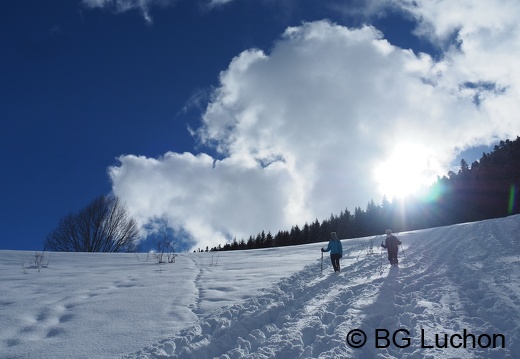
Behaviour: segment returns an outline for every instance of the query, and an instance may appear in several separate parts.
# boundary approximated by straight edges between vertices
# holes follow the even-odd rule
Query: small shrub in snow
[[[25,263],[26,262],[22,263],[22,268],[25,274],[28,274],[27,269],[37,269],[39,273],[40,272],[42,268],[47,268],[50,261],[51,256],[45,256],[45,249],[41,252],[35,252],[34,259],[30,260],[29,263],[29,267],[25,267]]]
[[[218,265],[218,261],[220,256],[220,253],[218,252],[209,252],[213,254],[211,254],[210,266],[214,266]]]
[[[373,242],[374,238],[372,238],[368,240],[366,246],[366,253],[367,255],[374,254],[374,246]]]
[[[151,251],[147,253],[146,258],[143,260],[142,261],[138,253],[135,253],[136,256],[139,262],[148,262],[154,260],[155,260],[155,253],[152,249]]]
[[[155,258],[159,264],[166,263],[174,263],[176,255],[175,252],[175,242],[169,240],[166,236],[161,239],[154,239],[153,242],[155,246],[155,250],[152,252]]]

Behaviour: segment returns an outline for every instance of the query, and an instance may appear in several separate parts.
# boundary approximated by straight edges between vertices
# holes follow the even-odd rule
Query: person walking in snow
[[[330,256],[332,265],[335,273],[340,271],[340,260],[343,254],[343,250],[341,241],[337,237],[336,232],[331,232],[331,238],[326,249],[322,248],[321,249],[322,252],[330,252]]]
[[[387,238],[386,236],[385,244],[381,243],[381,247],[387,249],[389,262],[392,265],[398,266],[398,246],[402,244],[402,243],[397,237],[393,235],[391,230],[387,228],[386,233]]]

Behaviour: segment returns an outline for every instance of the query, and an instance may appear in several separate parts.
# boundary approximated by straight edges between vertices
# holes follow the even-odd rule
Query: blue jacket
[[[342,257],[343,253],[343,250],[341,241],[338,239],[334,239],[330,240],[326,249],[323,250],[326,252],[331,252],[331,256],[333,254],[340,254]]]

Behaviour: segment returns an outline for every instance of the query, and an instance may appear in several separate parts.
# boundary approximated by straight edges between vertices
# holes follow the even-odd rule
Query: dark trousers
[[[334,269],[335,272],[340,272],[340,261],[341,255],[339,254],[331,254],[330,256],[332,265]]]
[[[398,250],[396,249],[394,250],[388,249],[388,258],[390,262],[390,264],[398,264],[398,256],[397,258]]]

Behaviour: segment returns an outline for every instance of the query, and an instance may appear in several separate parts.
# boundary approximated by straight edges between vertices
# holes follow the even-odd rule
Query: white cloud
[[[518,107],[518,70],[512,66],[519,53],[518,28],[513,15],[503,13],[501,26],[491,26],[477,16],[488,8],[474,9],[475,15],[462,7],[450,9],[461,14],[457,20],[441,18],[442,11],[428,12],[430,2],[425,1],[413,10],[431,30],[432,40],[458,27],[461,49],[451,48],[440,62],[433,61],[429,56],[394,47],[373,27],[350,29],[324,21],[308,23],[288,29],[269,54],[254,48],[239,54],[220,75],[220,83],[207,107],[196,135],[199,140],[214,147],[224,159],[217,161],[205,154],[198,155],[169,153],[158,159],[122,155],[120,165],[109,169],[114,192],[123,198],[142,223],[154,217],[165,217],[173,228],[186,230],[203,246],[224,242],[229,236],[246,237],[259,231],[288,229],[293,225],[324,218],[345,208],[365,207],[370,198],[379,201],[382,195],[377,190],[385,178],[413,175],[423,179],[445,174],[457,151],[520,134],[520,123],[517,119]],[[517,11],[516,2],[502,12]],[[453,2],[436,2],[441,8]],[[392,166],[393,158],[399,166]]]
[[[209,2],[210,6],[216,6],[228,3],[234,0],[210,0]]]
[[[117,13],[121,13],[132,10],[137,10],[142,12],[143,16],[147,22],[152,22],[152,19],[150,15],[150,8],[154,6],[165,7],[175,4],[178,0],[82,0],[83,4],[88,7],[93,8],[100,8],[107,9],[113,11]]]
[[[195,239],[203,249],[207,245],[213,246],[217,243],[223,244],[230,235],[249,234],[250,228],[256,228],[285,225],[284,204],[291,182],[283,166],[273,164],[265,168],[235,162],[231,159],[225,159],[214,165],[213,159],[204,153],[197,156],[189,154],[166,153],[160,160],[134,156],[122,156],[120,166],[110,168],[109,173],[113,183],[114,192],[125,200],[129,208],[138,221],[142,225],[154,218],[164,218],[175,231],[185,231]],[[270,203],[269,211],[265,211],[264,202]]]
[[[82,0],[82,3],[86,6],[92,8],[99,8],[106,9],[118,13],[122,13],[127,11],[136,10],[140,11],[147,22],[153,22],[152,18],[150,14],[150,9],[153,7],[168,7],[176,4],[179,0]],[[222,6],[234,0],[197,0],[209,8]],[[188,0],[193,1],[195,0]]]
[[[395,0],[399,3],[405,3],[404,8],[415,16],[419,21],[418,32],[441,45],[451,36],[456,35],[457,46],[453,46],[445,52],[442,67],[442,84],[448,92],[458,93],[462,96],[478,98],[480,110],[490,127],[486,132],[480,126],[467,128],[472,134],[472,140],[464,138],[465,145],[489,144],[494,138],[503,139],[509,136],[516,136],[520,132],[516,114],[520,108],[517,102],[519,96],[520,70],[516,64],[520,51],[520,25],[517,20],[520,13],[520,3],[514,0],[476,1],[465,0],[453,1],[442,0],[434,2],[421,0],[413,6],[408,6],[409,1]]]

